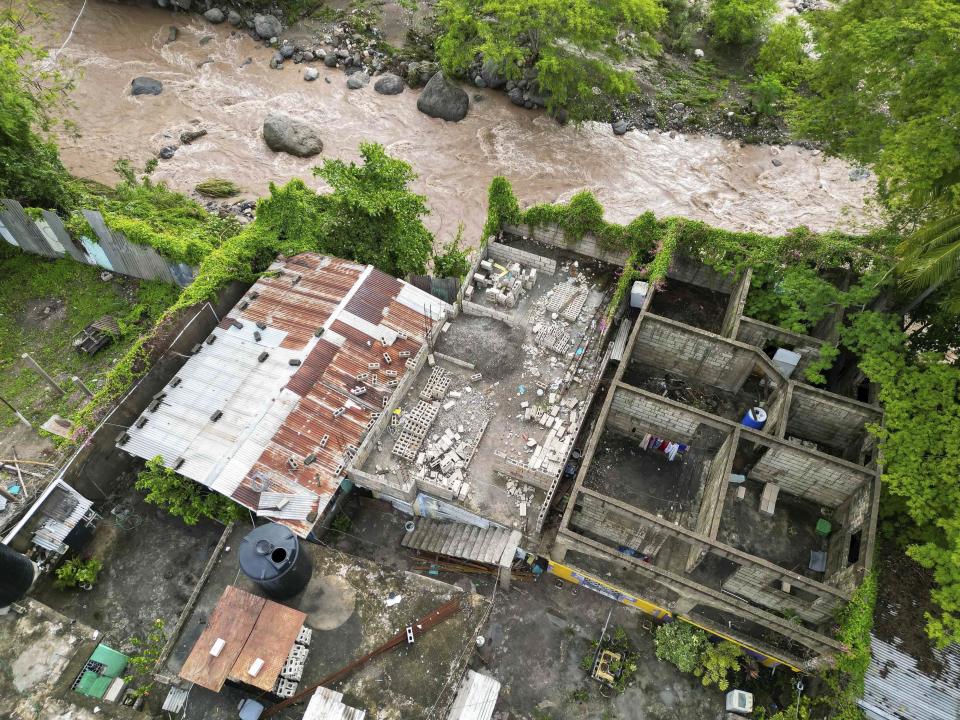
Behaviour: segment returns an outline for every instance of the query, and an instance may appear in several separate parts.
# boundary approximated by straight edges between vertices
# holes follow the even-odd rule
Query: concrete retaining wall
[[[525,267],[532,267],[551,276],[555,274],[557,265],[556,260],[515,248],[511,246],[496,242],[490,242],[487,247],[488,251],[488,257],[503,265],[508,265],[516,262]]]
[[[502,232],[511,235],[530,238],[537,242],[579,254],[618,266],[623,266],[629,258],[630,253],[626,250],[602,248],[597,238],[590,234],[585,235],[581,241],[568,242],[561,228],[552,225],[536,226],[522,225],[516,226],[506,225],[501,228]]]
[[[503,322],[512,327],[520,327],[522,323],[521,318],[515,318],[508,314],[470,301],[464,300],[462,304],[464,314],[476,316],[487,317]]]
[[[659,436],[677,442],[691,443],[697,428],[703,420],[695,414],[645,395],[632,392],[619,386],[614,392],[607,418],[607,426],[615,429],[627,435],[635,435],[639,437],[647,433]]]
[[[731,293],[739,280],[732,274],[724,275],[695,259],[678,253],[673,256],[667,275],[668,278],[677,280],[718,292]]]
[[[739,391],[757,363],[757,357],[751,349],[735,345],[717,335],[658,317],[646,316],[642,321],[632,353],[632,360],[687,377],[694,378],[705,384],[735,393]]]
[[[555,476],[536,470],[495,453],[492,465],[494,472],[507,476],[543,490],[548,491],[556,480]]]

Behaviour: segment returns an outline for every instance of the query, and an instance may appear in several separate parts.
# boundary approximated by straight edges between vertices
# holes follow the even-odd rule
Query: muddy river
[[[309,172],[320,159],[300,159],[268,150],[260,135],[262,120],[271,109],[285,111],[316,124],[323,131],[324,156],[355,160],[359,141],[376,141],[412,164],[419,176],[415,188],[427,196],[432,213],[426,224],[445,241],[463,219],[469,240],[475,241],[485,212],[486,187],[497,173],[509,177],[522,204],[566,199],[582,188],[593,190],[607,209],[607,219],[625,221],[646,210],[695,217],[726,228],[778,232],[802,223],[814,229],[853,228],[864,222],[871,180],[850,180],[850,166],[797,147],[743,146],[737,141],[711,136],[631,132],[618,138],[605,123],[562,128],[542,113],[512,106],[502,93],[472,89],[469,115],[460,124],[431,119],[416,110],[417,91],[407,90],[399,96],[380,96],[371,87],[348,91],[343,73],[318,64],[320,79],[309,83],[302,80],[303,65],[290,64],[281,71],[269,69],[270,50],[226,25],[212,26],[195,16],[176,15],[150,7],[89,0],[57,62],[78,78],[69,115],[80,136],[60,135],[63,158],[73,173],[106,182],[116,181],[112,169],[117,157],[128,157],[140,166],[189,127],[203,126],[209,134],[160,163],[154,177],[187,192],[200,180],[214,176],[233,179],[251,196],[265,193],[269,182],[301,177],[312,186],[323,187]],[[39,34],[54,51],[65,41],[82,5],[82,0],[43,3],[52,12],[53,24]],[[165,83],[161,96],[130,96],[130,80],[139,75],[150,75]],[[167,43],[170,25],[178,27],[178,40]]]

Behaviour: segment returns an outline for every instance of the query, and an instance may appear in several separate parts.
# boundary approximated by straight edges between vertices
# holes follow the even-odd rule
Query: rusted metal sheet
[[[177,384],[168,385],[159,404],[146,414],[146,424],[132,427],[123,449],[145,458],[161,455],[170,467],[287,526],[304,538],[338,489],[347,466],[371,426],[408,370],[407,361],[419,353],[431,329],[453,308],[407,284],[364,265],[314,254],[306,254],[276,261],[221,322],[210,343],[202,344],[180,372]],[[287,503],[274,499],[282,495],[290,497]]]

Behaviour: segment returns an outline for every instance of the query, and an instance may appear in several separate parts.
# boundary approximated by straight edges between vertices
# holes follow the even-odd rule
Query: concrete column
[[[504,590],[509,590],[511,585],[511,567],[501,565],[499,569],[499,578],[501,586]]]
[[[47,372],[27,353],[23,353],[20,357],[24,360],[57,392],[62,396],[66,394],[65,392]]]

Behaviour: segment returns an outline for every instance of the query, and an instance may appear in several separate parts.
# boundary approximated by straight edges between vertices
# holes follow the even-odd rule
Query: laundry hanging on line
[[[646,450],[656,450],[662,452],[667,455],[669,461],[673,461],[677,455],[682,453],[690,448],[687,444],[675,442],[649,434],[645,434],[641,441],[641,447]]]

